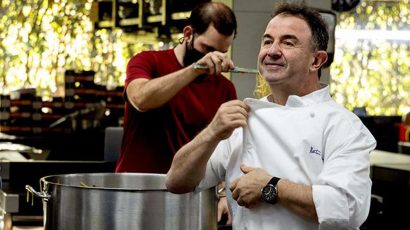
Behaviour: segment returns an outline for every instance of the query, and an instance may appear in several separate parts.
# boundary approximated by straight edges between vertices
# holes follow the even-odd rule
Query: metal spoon
[[[237,73],[246,73],[257,74],[260,72],[256,69],[251,69],[239,67],[235,67],[235,68],[229,70],[226,72]],[[194,69],[206,69],[210,68],[208,66],[195,63],[194,65]]]

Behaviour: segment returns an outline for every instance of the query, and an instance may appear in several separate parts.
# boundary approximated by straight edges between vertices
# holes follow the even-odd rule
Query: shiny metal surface
[[[216,230],[216,203],[215,190],[211,189],[200,193],[191,193],[179,195],[167,192],[164,185],[165,175],[159,174],[141,174],[135,173],[129,174],[97,173],[95,174],[69,174],[43,177],[40,181],[42,195],[49,195],[50,199],[43,199],[44,207],[44,221],[45,229],[60,230],[88,230],[92,229],[105,230],[135,230],[139,229],[172,230],[190,229],[201,230]]]
[[[238,67],[234,67],[234,68],[227,71],[225,72],[238,73],[243,73],[258,74],[260,70],[247,68]],[[194,65],[194,69],[204,69],[204,70],[209,68],[208,66],[195,63]]]
[[[15,213],[19,211],[19,199],[18,194],[10,194],[0,190],[0,215],[2,215],[4,213]]]

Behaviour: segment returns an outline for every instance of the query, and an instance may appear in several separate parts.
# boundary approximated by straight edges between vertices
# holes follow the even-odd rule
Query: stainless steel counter
[[[410,171],[410,155],[395,153],[388,152],[386,151],[374,150],[370,155],[370,159],[371,165],[379,166],[383,166],[392,167],[395,165],[400,165],[402,166],[398,166],[404,170]],[[404,167],[407,166],[409,167]]]
[[[379,199],[372,199],[372,202],[370,212],[368,219],[368,228],[364,229],[410,229],[410,222],[407,220],[410,215],[410,155],[376,150],[370,154],[371,170],[371,178],[373,183],[372,190],[373,197],[377,197]]]

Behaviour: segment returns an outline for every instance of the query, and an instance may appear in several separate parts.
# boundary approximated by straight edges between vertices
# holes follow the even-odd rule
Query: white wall
[[[278,1],[274,0],[232,0],[232,6],[237,18],[238,24],[238,34],[232,46],[232,59],[237,67],[257,68],[257,55],[258,54],[262,35],[269,20],[270,20],[273,9],[273,5]],[[239,98],[254,97],[253,93],[256,83],[256,76],[252,74],[232,74],[231,79],[235,85]],[[306,0],[306,4],[317,8],[331,10],[331,1],[315,0]],[[322,73],[321,81],[327,83],[329,82],[329,70],[325,69]],[[291,1],[294,2],[301,2],[299,1]]]

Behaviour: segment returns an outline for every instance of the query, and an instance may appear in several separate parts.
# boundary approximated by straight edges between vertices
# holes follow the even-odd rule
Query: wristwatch
[[[263,189],[262,187],[261,193],[262,193],[261,197],[263,201],[268,202],[266,203],[274,204],[277,202],[278,196],[278,191],[277,184],[280,179],[281,178],[276,177],[273,177]]]

